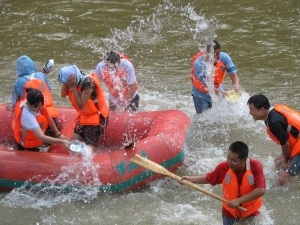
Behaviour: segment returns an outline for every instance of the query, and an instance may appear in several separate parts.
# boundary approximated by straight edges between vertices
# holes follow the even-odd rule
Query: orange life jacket
[[[125,69],[122,69],[112,76],[110,75],[108,70],[105,68],[102,73],[101,75],[107,86],[111,95],[117,99],[118,99],[121,101],[125,100],[126,97],[129,91],[129,86],[127,82],[126,74],[124,70]],[[122,59],[127,59],[125,60],[131,61],[129,57],[126,55],[122,53],[118,53]],[[138,90],[138,86],[136,86],[136,90]],[[119,82],[117,85],[116,82]]]
[[[28,88],[32,88],[40,90],[43,94],[44,98],[44,106],[46,107],[49,114],[52,118],[56,118],[58,117],[58,113],[55,107],[54,106],[53,98],[52,97],[51,92],[48,87],[46,83],[43,80],[35,78],[34,73],[30,75],[29,80],[30,81],[27,81],[24,87],[24,89]],[[25,91],[24,97],[20,100],[25,100],[27,96],[27,94]]]
[[[107,87],[108,87],[110,94],[116,98],[122,100],[120,101],[125,100],[125,96],[127,95],[129,90],[129,86],[127,83],[126,78],[126,74],[124,70],[123,69],[117,72],[115,75],[111,76],[106,68],[105,68],[102,73],[102,75]],[[117,85],[114,81],[114,80],[119,82]]]
[[[21,117],[24,105],[24,101],[22,102],[18,102],[14,110],[14,114],[12,126],[13,126],[14,136],[16,142],[23,146],[25,148],[35,148],[40,146],[44,143],[43,142],[35,136],[34,132],[30,130],[26,130],[22,129],[21,124]],[[36,119],[40,127],[44,133],[49,124],[49,115],[46,108],[44,106],[41,108],[40,115],[36,115]]]
[[[290,133],[292,126],[296,128],[299,132],[300,130],[300,112],[297,111],[283,104],[277,104],[273,109],[281,114],[287,119],[288,127],[286,132],[287,132],[289,137],[288,141],[290,145],[290,158],[291,158],[300,153],[300,136],[296,137],[296,138]],[[280,144],[280,142],[270,130],[268,126],[267,127],[267,133],[272,140],[278,144]]]
[[[224,63],[223,62],[219,60],[214,66],[215,66],[214,82],[214,86],[217,88],[219,88],[224,80],[225,76],[225,71],[226,67]]]
[[[86,104],[81,110],[78,106],[75,99],[74,95],[72,91],[69,91],[69,98],[73,106],[76,110],[78,112],[78,116],[77,118],[79,122],[80,125],[99,125],[100,123],[100,114],[105,118],[107,118],[109,114],[109,110],[105,100],[105,96],[95,72],[88,76],[91,76],[95,84],[97,91],[97,97],[95,100],[89,99]],[[81,86],[80,84],[77,88],[78,92],[81,93]]]
[[[243,176],[241,186],[239,186],[237,178],[235,172],[231,169],[229,168],[228,172],[226,174],[222,184],[223,188],[223,198],[229,200],[233,200],[250,192],[254,189],[254,179],[250,166],[250,161],[251,160],[247,159],[246,164],[246,171]],[[244,218],[256,212],[262,205],[262,197],[259,198],[248,202],[245,202],[240,205],[248,210],[246,212],[242,211],[237,208],[230,208],[224,201],[222,204],[225,209],[233,216],[236,218]]]
[[[201,82],[194,74],[194,63],[197,58],[204,54],[202,51],[200,51],[193,56],[192,61],[192,73],[190,76],[190,77],[195,88],[204,93],[208,93],[209,92],[208,88],[206,84]],[[214,82],[214,86],[217,88],[219,88],[224,80],[225,76],[225,64],[221,61],[220,60],[213,66],[215,67]]]

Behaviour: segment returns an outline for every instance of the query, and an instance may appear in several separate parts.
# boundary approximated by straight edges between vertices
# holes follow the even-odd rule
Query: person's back
[[[17,102],[21,100],[21,99],[25,99],[25,86],[28,81],[32,78],[32,74],[34,74],[34,78],[39,79],[45,82],[45,83],[51,92],[51,87],[44,73],[40,72],[37,71],[36,68],[35,64],[29,56],[24,55],[20,57],[19,57],[16,64],[16,72],[18,76],[14,84],[14,86],[12,90],[12,100],[11,104],[12,108],[14,108]]]

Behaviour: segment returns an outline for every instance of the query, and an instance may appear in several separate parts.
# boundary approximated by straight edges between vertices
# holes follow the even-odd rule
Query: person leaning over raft
[[[244,143],[240,141],[236,141],[230,145],[227,154],[227,162],[222,162],[211,172],[196,176],[183,176],[181,180],[187,180],[194,183],[205,184],[209,183],[210,185],[222,184],[223,194],[223,198],[229,200],[229,204],[222,203],[223,206],[222,211],[223,225],[229,225],[234,224],[235,221],[239,219],[250,218],[260,214],[258,210],[262,205],[262,197],[265,193],[266,187],[262,164],[258,160],[252,159],[248,159],[248,146]],[[241,206],[247,209],[247,212],[241,211],[236,207]]]
[[[108,122],[109,110],[105,101],[105,96],[97,77],[94,73],[92,73],[84,77],[75,64],[71,66],[60,68],[59,77],[59,81],[62,85],[61,90],[61,97],[69,96],[70,101],[78,113],[78,117],[77,117],[73,135],[71,139],[74,140],[85,141],[85,143],[93,148],[93,146],[98,146],[99,141],[100,137],[104,132]]]
[[[55,124],[52,119],[49,115],[44,104],[44,97],[41,91],[36,89],[26,88],[27,96],[27,100],[21,101],[15,106],[13,122],[13,127],[14,135],[15,139],[18,144],[18,149],[21,150],[41,151],[44,149],[40,148],[44,143],[49,144],[62,144],[67,147],[69,147],[69,142],[64,135],[59,132]],[[45,131],[48,126],[52,129],[55,134],[55,138],[45,135]]]
[[[300,173],[300,133],[299,135],[300,127],[300,112],[297,111],[283,104],[278,104],[271,108],[268,98],[262,94],[258,94],[250,97],[247,103],[249,107],[250,113],[255,121],[260,120],[264,121],[267,127],[267,133],[272,140],[277,143],[281,145],[281,154],[275,158],[275,166],[280,168],[278,180],[280,185],[284,185],[289,181],[296,175]]]
[[[122,113],[126,111],[130,112],[137,111],[139,106],[139,100],[138,87],[134,67],[127,56],[118,53],[113,51],[110,51],[104,56],[104,60],[97,65],[95,70],[95,74],[97,75],[100,82],[104,81],[109,91],[109,106],[110,110],[118,114]]]
[[[16,70],[18,77],[15,82],[12,91],[12,97],[11,106],[13,111],[17,102],[22,101],[26,99],[26,95],[25,88],[32,88],[40,90],[43,93],[45,106],[49,114],[52,118],[57,127],[58,125],[58,114],[57,110],[54,105],[54,103],[51,92],[51,87],[46,76],[47,72],[51,72],[53,65],[45,70],[46,64],[43,70],[46,72],[38,72],[35,65],[34,61],[30,57],[23,55],[18,58],[16,65]],[[53,137],[55,136],[54,132],[49,128],[46,129],[46,134]]]
[[[211,44],[207,44],[205,51],[200,51],[193,57],[192,62],[192,72],[191,76],[192,84],[192,93],[195,109],[197,114],[201,113],[206,110],[212,107],[212,99],[209,93],[207,82],[208,82],[207,70],[207,66],[211,60],[210,54],[212,46]],[[240,87],[239,78],[237,74],[237,70],[230,56],[226,53],[220,51],[221,47],[219,43],[214,40],[213,49],[214,47],[214,63],[214,67],[215,71],[214,80],[214,89],[217,94],[226,95],[222,87],[222,83],[225,77],[225,70],[230,76],[234,90],[240,93]]]

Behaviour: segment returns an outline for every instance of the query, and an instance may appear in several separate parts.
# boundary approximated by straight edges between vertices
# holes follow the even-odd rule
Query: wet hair
[[[117,52],[111,51],[109,52],[107,52],[105,56],[105,60],[109,62],[110,63],[114,64],[118,62],[120,62],[120,58],[121,58],[119,54]]]
[[[229,150],[230,150],[234,153],[238,154],[239,159],[244,159],[248,157],[249,150],[247,145],[243,142],[241,141],[238,141],[234,142],[230,145]]]
[[[219,43],[217,42],[219,41],[213,40],[214,44],[214,50],[219,49],[221,49],[221,47]]]
[[[28,104],[33,106],[34,108],[38,106],[40,102],[43,106],[44,104],[44,97],[41,91],[37,89],[30,88],[26,88],[27,96],[27,100]]]
[[[247,102],[248,105],[252,104],[255,108],[259,110],[259,109],[263,108],[268,110],[270,108],[270,104],[268,99],[265,95],[261,94],[257,94],[259,95],[255,95],[251,96]]]

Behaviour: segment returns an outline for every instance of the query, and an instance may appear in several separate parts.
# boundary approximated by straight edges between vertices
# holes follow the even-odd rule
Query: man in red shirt
[[[265,181],[262,164],[258,160],[252,159],[248,159],[248,146],[244,143],[240,141],[236,141],[230,145],[227,155],[227,161],[221,163],[211,172],[196,176],[184,176],[181,178],[194,183],[205,184],[209,183],[210,185],[222,184],[223,194],[223,198],[229,201],[228,204],[223,203],[222,213],[223,225],[232,225],[237,219],[241,219],[258,215],[260,214],[258,210],[262,205],[262,197],[265,193],[266,186]],[[241,206],[247,209],[247,212],[241,211],[236,207]]]

